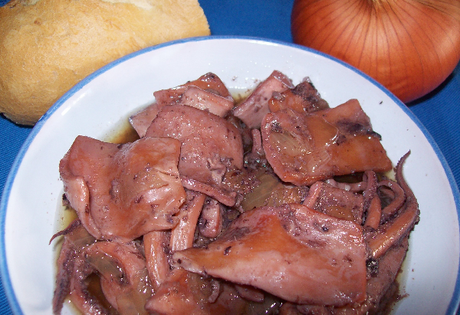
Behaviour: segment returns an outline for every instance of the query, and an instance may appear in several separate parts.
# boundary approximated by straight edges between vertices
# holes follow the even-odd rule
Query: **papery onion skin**
[[[329,54],[350,64],[372,77],[386,87],[401,100],[406,103],[419,98],[434,90],[450,75],[460,60],[460,0],[294,0],[291,20],[291,29],[294,42]]]

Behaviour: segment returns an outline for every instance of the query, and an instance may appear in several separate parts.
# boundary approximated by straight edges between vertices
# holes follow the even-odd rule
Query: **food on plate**
[[[108,63],[123,56],[143,48],[172,40],[189,37],[210,35],[210,31],[205,15],[197,0],[78,0],[12,0],[0,9],[0,113],[18,124],[32,125],[67,91],[82,79]]]
[[[153,230],[172,229],[177,223],[174,217],[185,198],[185,192],[180,180],[177,166],[181,143],[173,138],[155,138],[145,137],[135,142],[122,145],[107,143],[83,136],[78,136],[72,147],[60,163],[60,173],[65,186],[66,195],[82,223],[91,235],[98,239],[104,239],[123,238],[126,242],[137,238]],[[155,213],[155,208],[162,210]]]
[[[277,175],[284,181],[299,185],[310,185],[317,181],[340,175],[344,175],[369,169],[379,172],[383,172],[391,168],[391,163],[380,143],[380,137],[372,129],[369,119],[362,109],[357,100],[353,99],[332,109],[326,109],[310,113],[309,115],[300,115],[295,111],[288,109],[267,113],[262,122],[261,131],[263,142],[263,147],[267,159]],[[289,143],[289,150],[284,149]]]
[[[235,102],[225,85],[215,74],[209,73],[177,87],[154,92],[156,102],[128,119],[139,137],[127,143],[111,143],[79,135],[60,162],[60,172],[64,187],[64,202],[78,217],[52,238],[61,237],[62,244],[57,263],[56,287],[53,302],[54,313],[59,315],[66,300],[70,300],[77,309],[86,314],[114,313],[127,314],[366,314],[387,311],[399,296],[396,278],[409,246],[408,237],[420,218],[417,199],[404,179],[402,169],[409,152],[400,159],[394,168],[394,179],[389,175],[393,167],[369,118],[355,99],[331,108],[307,77],[295,86],[283,72],[275,71],[240,102]]]

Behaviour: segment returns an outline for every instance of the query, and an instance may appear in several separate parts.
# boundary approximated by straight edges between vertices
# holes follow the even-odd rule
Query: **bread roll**
[[[209,35],[210,31],[205,15],[197,0],[13,0],[0,9],[0,112],[16,123],[26,125],[33,125],[55,101],[79,81],[99,68],[120,57],[146,47],[176,39],[197,36]]]

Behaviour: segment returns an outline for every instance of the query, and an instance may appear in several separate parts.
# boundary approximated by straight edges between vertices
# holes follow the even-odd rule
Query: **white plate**
[[[62,183],[59,179],[58,163],[69,148],[76,136],[81,134],[104,140],[115,131],[130,114],[152,102],[154,91],[175,86],[196,78],[207,72],[214,72],[233,90],[245,91],[264,79],[275,69],[282,71],[297,83],[308,75],[323,97],[334,107],[352,98],[357,98],[371,119],[374,129],[382,135],[383,144],[394,163],[410,149],[412,153],[404,165],[405,176],[420,203],[421,219],[410,237],[410,246],[402,277],[402,288],[409,295],[401,301],[395,310],[395,314],[454,314],[459,302],[459,227],[457,209],[459,194],[452,175],[438,148],[428,133],[408,108],[373,80],[347,65],[325,55],[299,46],[251,38],[219,37],[206,37],[173,42],[149,48],[125,57],[94,73],[77,85],[53,106],[37,124],[18,155],[6,184],[1,205],[1,274],[9,301],[14,312],[20,314],[50,314],[54,282],[54,267],[53,245],[47,245],[56,228],[56,211],[61,201]]]

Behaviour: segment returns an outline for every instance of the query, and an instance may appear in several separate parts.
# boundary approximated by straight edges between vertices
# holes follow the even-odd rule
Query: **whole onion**
[[[291,27],[294,42],[332,55],[356,67],[369,75],[386,87],[404,102],[410,102],[432,91],[448,77],[460,60],[460,0],[295,0],[292,12]]]

